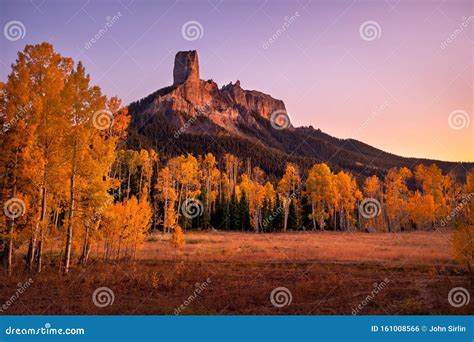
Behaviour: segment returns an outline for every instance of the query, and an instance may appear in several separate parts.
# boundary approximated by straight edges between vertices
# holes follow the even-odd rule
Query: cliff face
[[[223,130],[240,135],[245,135],[241,128],[246,127],[259,128],[258,122],[254,116],[258,116],[268,120],[273,112],[279,110],[286,110],[283,101],[275,99],[269,95],[256,91],[242,89],[238,80],[235,84],[231,83],[221,88],[211,80],[200,80],[198,51],[181,51],[176,54],[173,72],[174,83],[171,87],[165,88],[156,92],[151,105],[143,111],[151,115],[163,115],[169,123],[179,128],[189,120],[188,116],[194,117],[203,115]],[[202,128],[197,125],[192,125],[187,128],[187,133],[201,132]]]

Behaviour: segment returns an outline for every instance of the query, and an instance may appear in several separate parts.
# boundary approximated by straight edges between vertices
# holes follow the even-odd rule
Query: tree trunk
[[[64,261],[64,272],[66,275],[69,271],[71,259],[71,253],[73,233],[73,226],[72,222],[75,202],[75,184],[76,162],[76,146],[74,149],[72,171],[71,169],[70,186],[70,201],[68,211],[67,237],[66,242]]]
[[[37,233],[39,229],[39,221],[35,226],[32,231],[32,235],[31,235],[28,247],[28,249],[26,261],[26,265],[31,271],[33,268],[34,260],[36,252],[37,237]]]
[[[324,217],[325,207],[325,203],[323,200],[322,205],[322,211],[319,218],[319,223],[321,231],[324,231],[325,227]]]
[[[59,217],[59,209],[57,208],[54,213],[53,220],[53,225],[56,231],[57,231],[58,227]]]
[[[346,230],[344,229],[343,220],[343,211],[342,207],[341,207],[339,215],[339,225],[341,230]]]
[[[42,268],[42,261],[43,243],[43,239],[41,239],[38,241],[38,245],[36,259],[36,269],[37,273],[40,273]]]
[[[8,243],[6,258],[6,262],[7,276],[11,276],[12,272],[13,264],[12,266],[13,258],[13,246],[14,224],[14,220],[13,218],[8,231],[9,236]],[[13,191],[12,192],[13,197],[16,197],[16,192],[17,186],[16,182],[17,180],[17,176],[16,178],[17,173],[18,157],[19,151],[20,150],[16,149],[15,154],[15,162],[13,167],[12,176]]]
[[[164,207],[164,213],[163,226],[164,228],[163,230],[166,234],[167,230],[167,222],[168,200],[165,200]]]
[[[139,194],[138,198],[141,199],[142,197],[142,186],[143,170],[143,166],[142,169],[140,173],[139,186]]]
[[[39,229],[40,227],[40,238],[38,242],[38,246],[36,258],[37,265],[36,266],[36,270],[39,274],[41,272],[42,264],[43,243],[44,235],[47,223],[46,220],[47,193],[45,182],[45,178],[43,182],[42,194],[41,205],[40,224]],[[46,179],[46,175],[45,173],[45,177]]]
[[[131,198],[130,197],[130,190],[131,174],[129,169],[128,176],[127,192],[127,199]]]
[[[11,277],[12,271],[13,249],[13,243],[14,223],[14,219],[13,219],[11,224],[10,225],[8,233],[9,236],[8,243],[6,258],[7,275]]]
[[[86,266],[88,261],[88,257],[90,253],[90,225],[86,225],[86,229],[83,243],[81,256],[79,260],[79,261],[82,266]],[[100,223],[100,219],[97,224],[97,227]]]

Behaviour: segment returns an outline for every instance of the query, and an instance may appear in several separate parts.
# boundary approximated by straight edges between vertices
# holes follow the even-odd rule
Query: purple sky
[[[0,79],[5,80],[18,51],[26,45],[49,40],[61,54],[83,61],[95,84],[99,84],[107,95],[118,95],[127,104],[171,83],[174,54],[180,50],[198,49],[201,67],[201,78],[214,80],[220,86],[239,79],[243,88],[260,90],[284,101],[294,126],[311,125],[339,138],[355,138],[386,151],[401,155],[457,161],[474,161],[473,84],[474,10],[472,1],[323,1],[132,1],[64,1],[54,0],[10,1],[0,0],[1,31],[11,21],[20,21],[26,29],[25,38],[10,41],[4,31],[0,39]],[[203,28],[202,37],[192,41],[184,39],[181,28],[187,21],[197,21]],[[84,46],[116,15],[118,20],[88,49]],[[375,22],[376,37],[367,36],[360,32],[361,25],[368,21]]]

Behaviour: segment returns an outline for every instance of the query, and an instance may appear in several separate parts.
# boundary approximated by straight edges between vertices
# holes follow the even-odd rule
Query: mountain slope
[[[169,156],[187,153],[202,154],[211,152],[218,156],[231,153],[258,166],[271,175],[281,176],[286,162],[293,162],[305,169],[318,162],[325,162],[335,171],[343,169],[352,171],[358,175],[365,176],[375,174],[381,175],[391,168],[404,166],[412,168],[418,163],[427,164],[435,163],[445,172],[454,172],[462,178],[466,170],[472,168],[474,163],[455,163],[424,159],[406,158],[388,153],[353,139],[338,139],[311,127],[294,127],[290,124],[283,101],[274,98],[258,91],[242,89],[239,81],[224,86],[220,88],[211,80],[200,80],[198,55],[196,51],[177,52],[173,73],[174,81],[172,86],[163,88],[144,98],[129,105],[129,111],[133,117],[128,144],[133,148],[146,148],[151,147]]]

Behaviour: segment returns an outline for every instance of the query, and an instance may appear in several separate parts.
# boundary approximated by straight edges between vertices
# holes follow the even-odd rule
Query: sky
[[[83,62],[94,84],[99,85],[107,96],[117,95],[127,104],[171,84],[174,56],[180,50],[198,50],[201,78],[214,80],[220,86],[240,80],[242,88],[262,91],[284,101],[293,126],[312,126],[338,138],[353,138],[389,152],[408,157],[427,158],[451,161],[474,161],[473,83],[474,21],[474,2],[469,0],[437,1],[416,0],[374,1],[302,1],[198,0],[175,1],[99,0],[53,0],[0,0],[0,23],[3,33],[0,37],[0,80],[5,81],[18,52],[28,45],[48,41],[63,55]]]

